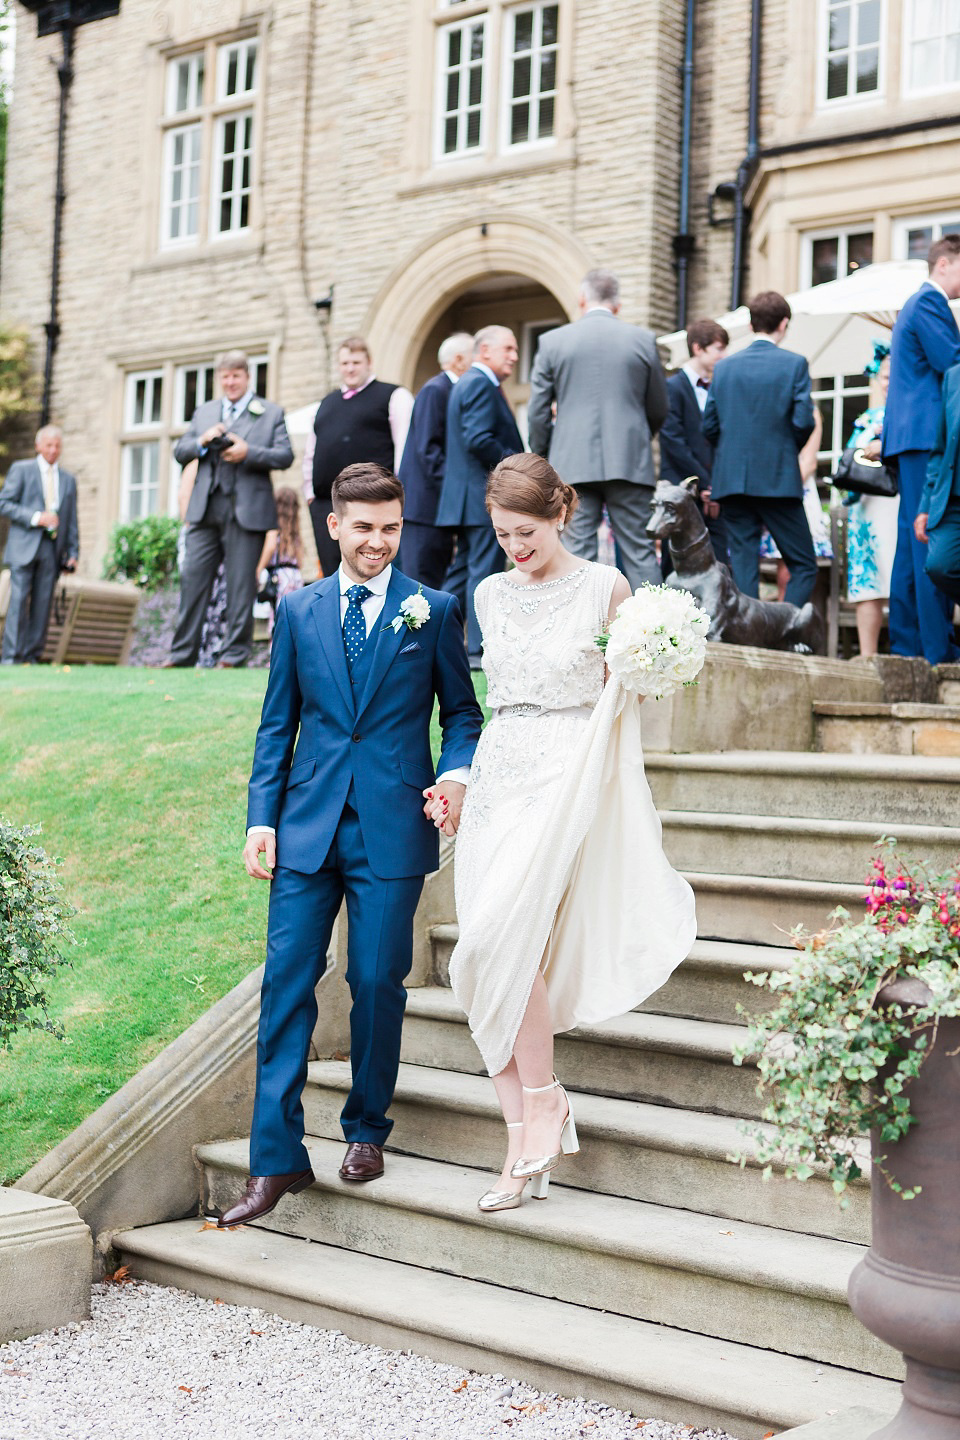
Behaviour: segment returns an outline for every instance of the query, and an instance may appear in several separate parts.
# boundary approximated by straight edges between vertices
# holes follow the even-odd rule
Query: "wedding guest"
[[[322,576],[332,575],[340,563],[339,547],[329,531],[328,520],[333,511],[331,496],[332,482],[345,467],[357,463],[375,463],[394,473],[400,468],[414,402],[409,389],[377,379],[369,346],[364,337],[357,335],[345,339],[338,350],[340,385],[325,396],[317,409],[312,436],[308,437],[303,460],[303,493],[307,500]]]
[[[740,591],[756,598],[759,593],[759,552],[763,526],[769,530],[790,572],[785,599],[801,607],[810,598],[817,576],[817,562],[803,503],[803,481],[797,457],[813,431],[815,423],[808,366],[804,357],[781,348],[790,322],[791,309],[784,296],[772,291],[759,293],[749,303],[751,326],[756,337],[748,347],[716,364],[704,414],[704,433],[716,447],[712,476],[712,498],[720,502],[728,536],[733,577]]]
[[[277,527],[267,533],[257,567],[259,592],[270,589],[270,614],[268,622],[268,633],[272,638],[277,608],[284,595],[303,587],[303,547],[300,532],[300,500],[296,491],[289,487],[281,487],[276,491]]]
[[[178,623],[166,667],[194,666],[200,651],[205,614],[218,570],[223,563],[227,594],[225,635],[216,660],[217,669],[245,666],[250,654],[253,628],[252,608],[257,584],[256,564],[267,530],[275,526],[277,517],[270,472],[288,468],[294,459],[281,408],[257,395],[251,383],[249,359],[243,351],[231,351],[222,356],[217,367],[222,396],[199,406],[175,448],[175,458],[182,466],[199,459],[197,475],[186,510],[187,531]]]
[[[947,371],[944,377],[941,411],[928,465],[927,477],[916,522],[916,539],[929,547],[926,574],[952,603],[960,603],[960,363]]]
[[[814,406],[814,429],[798,456],[798,463],[803,483],[803,507],[816,557],[830,559],[833,553],[829,522],[818,488],[819,454],[822,445],[823,423],[819,408]],[[791,574],[768,530],[764,529],[761,540],[761,558],[776,559],[778,599],[783,602]]]
[[[883,623],[885,602],[889,599],[891,578],[898,539],[899,496],[851,495],[847,508],[847,597],[855,606],[860,655],[876,656]],[[874,341],[874,358],[865,371],[876,379],[880,403],[870,407],[857,417],[847,445],[862,449],[868,459],[879,460],[881,456],[881,439],[890,371],[890,346]]]
[[[668,415],[666,382],[652,332],[619,320],[620,284],[610,270],[596,269],[585,275],[579,294],[580,318],[541,337],[532,374],[528,418],[531,451],[544,456],[576,487],[579,503],[564,534],[564,543],[573,554],[595,562],[598,554],[598,534],[605,505],[627,580],[634,589],[646,580],[656,584],[661,578],[653,539],[647,532],[655,481],[652,440]],[[551,424],[554,402],[557,422]]]
[[[446,471],[435,523],[456,530],[458,554],[466,569],[467,641],[471,668],[480,669],[482,638],[473,602],[476,589],[481,580],[503,569],[504,559],[486,509],[485,495],[488,473],[506,456],[523,451],[523,442],[501,385],[511,375],[519,356],[515,335],[506,327],[491,324],[475,335],[472,365],[454,387],[448,403],[446,439]]]
[[[728,564],[726,529],[717,502],[712,499],[710,489],[714,447],[703,433],[702,418],[715,365],[725,354],[730,341],[727,331],[713,320],[705,319],[692,323],[686,333],[689,360],[666,381],[669,410],[659,434],[660,456],[660,478],[676,485],[695,475],[699,482],[698,499],[718,560]],[[662,573],[666,579],[673,569],[668,546],[663,546],[661,560]]]
[[[10,526],[4,557],[11,573],[11,590],[0,655],[3,664],[38,662],[44,649],[54,591],[59,573],[75,571],[79,552],[76,479],[59,465],[63,434],[57,426],[46,425],[35,436],[36,459],[13,462],[0,493],[0,513],[8,518]]]
[[[197,662],[198,668],[214,668],[224,640],[226,623],[226,584],[224,564],[220,562],[204,616]],[[182,580],[186,557],[186,538],[189,528],[186,518],[186,514],[199,466],[199,460],[194,460],[182,468],[178,491],[178,506],[181,525],[177,546],[177,567]]]
[[[940,414],[943,375],[960,360],[960,334],[949,303],[960,297],[960,234],[949,234],[933,244],[928,254],[928,279],[905,303],[893,328],[889,386],[882,439],[883,456],[896,464],[899,480],[898,539],[891,580],[889,615],[890,648],[893,653],[908,656],[923,655],[931,665],[960,658],[952,627],[953,602],[926,574],[927,552],[915,529]]]
[[[415,580],[433,588],[441,588],[453,554],[453,532],[435,524],[445,471],[447,410],[453,387],[470,366],[473,356],[473,336],[460,331],[443,341],[437,354],[441,372],[425,383],[414,401],[409,431],[398,472],[405,494],[403,527],[398,562],[403,572]]]

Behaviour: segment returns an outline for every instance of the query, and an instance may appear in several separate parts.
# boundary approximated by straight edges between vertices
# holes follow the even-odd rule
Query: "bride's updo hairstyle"
[[[521,453],[504,458],[489,475],[486,490],[486,507],[489,514],[493,507],[543,520],[559,520],[565,509],[567,522],[578,503],[575,489],[564,482],[546,459],[532,453]]]

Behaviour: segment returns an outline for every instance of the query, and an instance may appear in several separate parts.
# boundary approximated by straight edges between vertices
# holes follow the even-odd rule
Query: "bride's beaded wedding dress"
[[[450,965],[450,980],[490,1074],[497,1074],[508,1065],[538,967],[543,971],[556,1032],[624,1014],[656,991],[689,952],[697,931],[692,890],[664,858],[659,821],[644,773],[638,698],[612,679],[604,686],[604,659],[594,640],[605,625],[617,572],[609,566],[589,562],[565,576],[539,584],[523,583],[504,573],[485,580],[475,592],[492,718],[483,733],[473,762],[456,845],[455,886],[460,937]]]

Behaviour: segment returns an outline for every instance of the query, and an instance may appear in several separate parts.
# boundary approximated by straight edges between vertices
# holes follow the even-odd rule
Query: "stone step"
[[[864,885],[836,881],[816,881],[778,877],[689,872],[685,875],[695,892],[699,936],[766,946],[783,945],[797,924],[814,933],[826,927],[832,912],[841,905],[856,921],[864,916]]]
[[[638,1009],[645,1012],[734,1024],[746,1023],[736,1009],[739,1002],[754,1012],[763,1008],[767,998],[763,992],[742,979],[745,972],[780,971],[792,968],[796,954],[795,948],[743,944],[714,940],[698,940],[687,959],[655,994]],[[431,926],[432,984],[449,986],[449,960],[460,933],[456,923]]]
[[[960,799],[960,759],[877,755],[843,755],[765,751],[734,751],[714,754],[649,754],[645,757],[646,771],[656,805],[661,810],[773,815],[798,818],[848,820],[880,825],[882,833],[896,833],[897,824],[955,825]]]
[[[857,821],[801,818],[716,812],[660,810],[664,848],[670,863],[685,873],[716,872],[734,875],[862,884],[869,871],[876,845],[886,831],[878,824]],[[960,830],[953,826],[927,826],[897,822],[895,833],[905,852],[920,857],[941,870],[949,867],[960,854]]]
[[[852,1404],[894,1413],[900,1388],[889,1380],[606,1313],[392,1261],[253,1228],[224,1233],[207,1230],[195,1218],[119,1233],[114,1245],[136,1276],[211,1298],[263,1308],[291,1320],[339,1329],[357,1341],[423,1354],[441,1362],[486,1373],[498,1372],[551,1393],[581,1395],[643,1416],[724,1429],[744,1440],[759,1440],[771,1430],[802,1424]]]
[[[530,1199],[517,1210],[484,1216],[475,1203],[492,1182],[490,1173],[410,1156],[390,1155],[385,1175],[372,1184],[350,1185],[338,1179],[343,1143],[310,1138],[306,1143],[316,1180],[309,1189],[288,1198],[260,1226],[370,1254],[618,1314],[892,1378],[901,1376],[901,1358],[867,1332],[847,1307],[846,1282],[864,1252],[861,1246],[555,1185],[546,1204]],[[246,1141],[223,1141],[198,1146],[197,1157],[205,1176],[207,1208],[219,1210],[237,1200],[249,1173]]]
[[[873,755],[880,754],[960,758],[960,706],[940,704],[868,704],[853,702],[818,702],[813,705],[816,749],[820,752]]]
[[[754,1065],[733,1066],[731,1052],[744,1033],[739,1026],[633,1012],[600,1025],[588,1026],[556,1037],[556,1069],[562,1080],[574,1089],[619,1098],[746,1118],[758,1117],[763,1105],[756,1092],[757,1074]],[[425,987],[408,992],[401,1058],[406,1063],[469,1074],[485,1074],[485,1068],[451,990],[443,987]]]
[[[582,1153],[564,1161],[563,1184],[574,1188],[708,1213],[728,1219],[866,1244],[870,1234],[869,1183],[863,1179],[850,1188],[848,1209],[840,1209],[828,1178],[822,1175],[801,1184],[776,1175],[764,1181],[762,1168],[753,1160],[754,1146],[734,1118],[572,1092]],[[490,1080],[481,1077],[402,1064],[390,1114],[395,1122],[389,1148],[423,1158],[456,1161],[471,1168],[497,1173],[504,1153],[504,1128]],[[341,1135],[339,1116],[351,1083],[349,1063],[332,1061],[311,1063],[303,1100],[308,1134],[339,1142]],[[742,1153],[748,1157],[743,1170],[729,1158]]]

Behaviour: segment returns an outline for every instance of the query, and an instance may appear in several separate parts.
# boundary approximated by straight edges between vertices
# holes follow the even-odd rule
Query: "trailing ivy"
[[[103,569],[104,579],[133,582],[144,590],[151,591],[171,585],[177,572],[177,543],[180,526],[176,519],[155,515],[115,526],[111,533]]]
[[[38,826],[16,827],[0,816],[0,1050],[9,1049],[16,1030],[43,1030],[64,1039],[63,1027],[49,1018],[47,984],[62,966],[69,964],[64,953],[78,943],[68,923],[76,910],[62,899],[62,885],[56,873],[57,859],[51,859],[33,838],[41,832]]]
[[[881,1145],[894,1144],[917,1122],[910,1105],[909,1085],[934,1046],[939,1020],[960,1016],[960,869],[939,876],[897,854],[895,840],[883,839],[867,884],[867,918],[856,924],[844,909],[834,911],[829,930],[813,935],[798,928],[793,935],[802,956],[791,971],[747,974],[744,978],[770,993],[775,1003],[766,1015],[749,1014],[750,1026],[734,1057],[736,1065],[758,1056],[761,1092],[767,1100],[760,1125],[745,1126],[768,1176],[776,1160],[790,1177],[806,1180],[824,1166],[843,1205],[848,1184],[860,1176],[867,1132],[876,1130]],[[901,979],[924,985],[916,1005],[877,999],[883,989]],[[905,1200],[914,1198],[919,1188],[904,1187],[885,1169],[883,1153],[873,1165]]]

